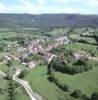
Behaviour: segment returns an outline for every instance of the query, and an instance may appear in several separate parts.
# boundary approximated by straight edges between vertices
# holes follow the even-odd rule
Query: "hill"
[[[22,28],[36,28],[51,27],[98,27],[98,15],[88,15],[72,14],[41,14],[37,15],[25,14],[0,14],[0,28],[19,28],[17,27]]]

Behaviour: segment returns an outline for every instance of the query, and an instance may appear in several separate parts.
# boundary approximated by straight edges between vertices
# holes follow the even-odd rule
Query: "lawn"
[[[63,74],[59,72],[55,72],[55,74],[54,74],[56,79],[60,82],[68,85],[72,90],[79,89],[80,90],[85,94],[89,96],[94,92],[98,92],[98,67],[94,67],[93,69],[87,72],[84,72],[79,74],[73,75]]]
[[[39,66],[34,69],[30,70],[29,74],[25,77],[25,80],[28,80],[30,84],[34,91],[41,95],[43,98],[43,99],[48,100],[64,100],[66,98],[68,98],[66,97],[71,98],[69,97],[68,96],[68,93],[66,93],[61,90],[53,83],[49,82],[47,78],[49,76],[45,73],[47,73],[47,69],[46,66]]]

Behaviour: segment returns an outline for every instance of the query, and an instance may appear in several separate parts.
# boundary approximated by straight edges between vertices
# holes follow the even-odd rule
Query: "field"
[[[69,99],[70,97],[68,97],[68,95],[69,94],[62,91],[62,90],[57,87],[54,83],[49,82],[48,77],[47,73],[46,75],[47,71],[47,67],[45,66],[39,66],[37,67],[29,72],[29,73],[25,78],[26,81],[27,79],[30,83],[30,84],[35,92],[39,93],[43,98],[43,99],[48,100],[64,100],[65,97],[66,99],[67,100],[67,96]]]
[[[8,73],[8,69],[9,69],[7,65],[5,64],[0,64],[0,70],[6,73],[7,71]]]
[[[16,91],[15,95],[15,99],[18,100],[30,100],[30,98],[25,91],[23,87],[20,86],[14,90]]]
[[[65,100],[63,99],[67,97],[70,98],[69,93],[70,92],[65,92],[63,91],[59,88],[53,83],[51,83],[48,79],[48,75],[46,74],[47,72],[47,67],[45,66],[39,66],[35,68],[36,69],[31,70],[29,74],[26,75],[25,80],[28,80],[33,90],[38,93],[44,98],[42,99],[49,100]],[[66,84],[70,87],[71,91],[75,91],[73,90],[77,89],[81,90],[83,94],[85,94],[90,97],[93,92],[97,92],[98,90],[98,68],[97,66],[92,69],[92,70],[85,72],[79,74],[73,75],[64,74],[59,72],[54,72],[55,78],[61,83]],[[72,100],[74,100],[73,98]]]
[[[60,82],[68,85],[72,90],[77,89],[81,90],[83,93],[89,96],[94,92],[98,92],[98,76],[97,78],[98,74],[98,67],[96,67],[91,70],[90,71],[78,74],[72,76],[72,75],[65,74],[57,72],[55,72],[55,78]]]

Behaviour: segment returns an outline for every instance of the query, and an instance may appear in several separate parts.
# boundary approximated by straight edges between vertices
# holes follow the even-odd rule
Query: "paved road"
[[[20,73],[19,69],[18,72],[17,70],[14,76],[13,75],[13,80],[17,82],[23,86],[28,94],[30,96],[31,100],[41,100],[41,97],[37,94],[35,94],[32,90],[30,86],[27,82],[16,77],[16,76],[20,74]]]
[[[14,76],[13,74],[13,80],[17,82],[23,86],[31,99],[32,100],[41,100],[41,97],[37,94],[35,94],[32,90],[30,86],[27,82],[16,77],[16,76],[20,74],[20,73],[19,69],[18,72],[17,70]],[[3,72],[1,71],[0,70],[0,75],[2,75],[4,77],[7,75]]]
[[[50,58],[48,60],[48,65],[54,57],[58,57],[56,55],[52,54]]]

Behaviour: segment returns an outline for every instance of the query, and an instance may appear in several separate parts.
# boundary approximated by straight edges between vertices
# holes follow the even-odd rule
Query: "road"
[[[4,72],[0,71],[0,73],[4,78],[6,75]]]
[[[34,93],[31,88],[27,81],[22,80],[16,77],[16,75],[17,77],[20,73],[19,69],[18,72],[17,70],[14,76],[13,74],[13,80],[17,82],[22,85],[31,99],[32,100],[41,100],[41,97],[37,94]]]
[[[40,96],[36,93],[33,92],[29,84],[27,84],[29,83],[25,81],[18,78],[17,77],[20,73],[22,71],[19,70],[17,71],[16,72],[13,76],[12,79],[23,86],[27,93],[31,99],[32,100],[41,100],[41,96]],[[3,72],[1,71],[0,70],[0,75],[2,75],[4,77],[7,75]]]

